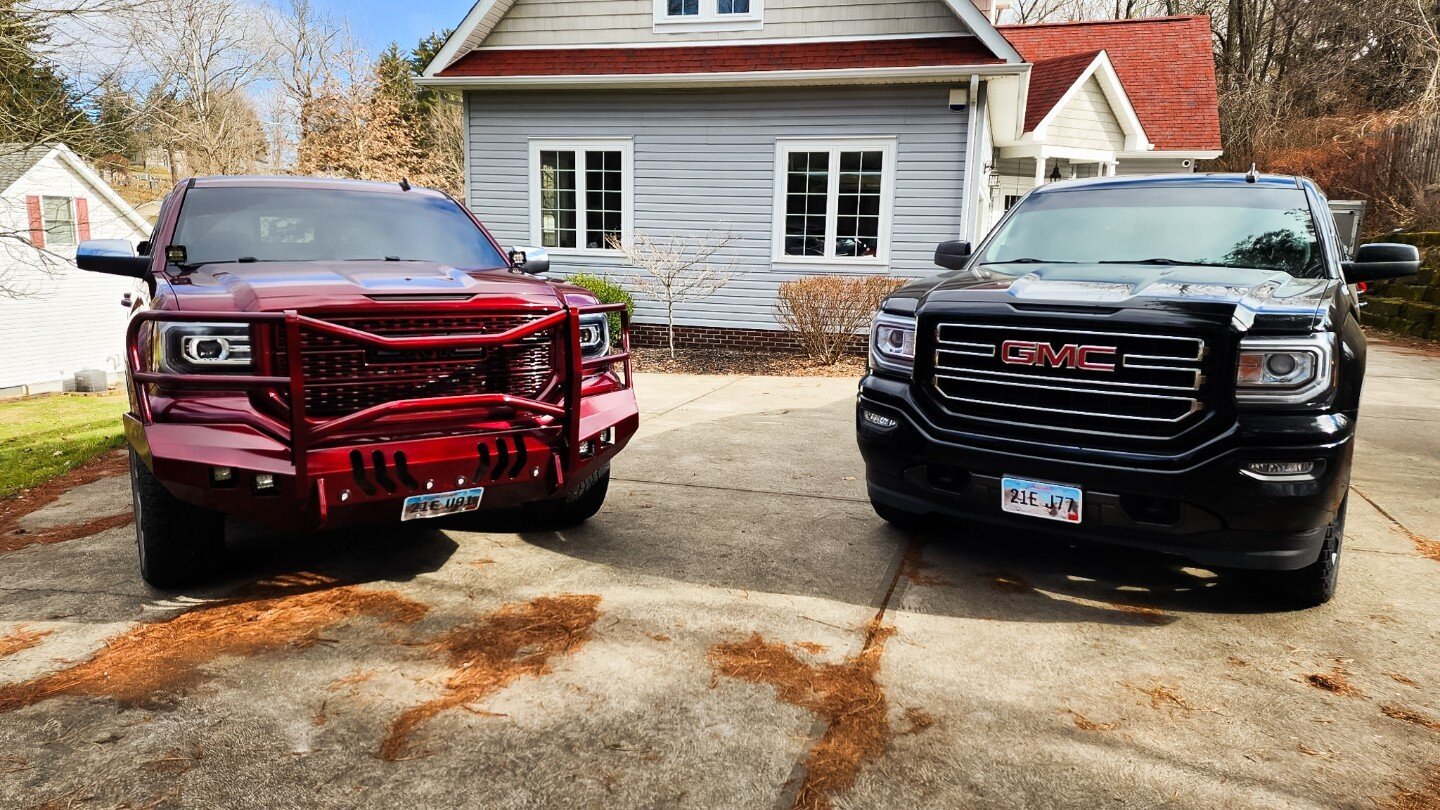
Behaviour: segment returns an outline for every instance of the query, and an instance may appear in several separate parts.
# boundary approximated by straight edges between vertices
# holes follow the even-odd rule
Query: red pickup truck
[[[479,510],[517,509],[541,526],[576,525],[597,513],[607,493],[610,463],[639,427],[631,380],[628,316],[621,305],[603,305],[587,290],[541,277],[550,262],[541,248],[504,250],[468,210],[444,194],[407,185],[325,179],[228,177],[182,181],[166,199],[151,239],[136,248],[121,240],[85,242],[76,255],[82,269],[143,279],[150,289],[149,304],[134,311],[126,337],[130,411],[125,417],[141,574],[160,588],[187,584],[215,571],[223,561],[225,514],[287,531],[437,517]]]

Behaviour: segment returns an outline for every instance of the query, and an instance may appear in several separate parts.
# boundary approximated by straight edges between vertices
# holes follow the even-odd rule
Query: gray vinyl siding
[[[966,115],[948,110],[948,85],[894,87],[555,93],[467,93],[470,175],[467,202],[503,244],[530,243],[529,139],[538,138],[634,137],[634,230],[660,236],[730,230],[738,240],[715,258],[717,262],[734,263],[739,276],[715,297],[682,308],[679,320],[683,324],[775,329],[774,307],[777,285],[796,276],[831,272],[861,275],[876,272],[902,277],[917,277],[938,272],[932,261],[937,242],[958,237],[962,227]],[[777,138],[890,137],[897,138],[894,211],[889,268],[871,270],[842,266],[777,267],[771,262]],[[622,279],[632,271],[617,257],[555,257],[554,267],[560,274],[585,270]],[[654,301],[639,301],[638,316],[645,322],[663,322],[663,310]]]
[[[700,31],[691,30],[655,31],[653,0],[516,0],[483,43],[487,46],[550,46],[560,44],[681,43],[693,41],[841,36],[888,36],[921,33],[966,33],[966,27],[942,0],[765,0],[764,27],[758,30]],[[473,38],[467,49],[482,46],[478,38]]]
[[[1189,160],[1190,166],[1184,165],[1187,160],[1179,158],[1134,158],[1120,160],[1117,169],[1117,175],[1148,175],[1178,173],[1190,173],[1195,171],[1194,165],[1197,161]]]

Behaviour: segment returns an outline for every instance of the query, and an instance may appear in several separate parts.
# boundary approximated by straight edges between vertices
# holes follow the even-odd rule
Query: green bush
[[[611,304],[624,303],[629,314],[633,317],[634,309],[634,299],[624,288],[609,280],[589,273],[581,273],[570,277],[569,282],[593,292],[602,303]],[[617,312],[609,316],[611,334],[618,338],[621,327],[621,317]]]

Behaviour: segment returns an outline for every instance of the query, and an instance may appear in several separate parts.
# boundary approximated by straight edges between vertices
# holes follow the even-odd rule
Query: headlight
[[[183,323],[171,322],[160,325],[162,363],[168,371],[184,373],[210,373],[247,370],[252,366],[251,343],[251,330],[248,325],[227,323]]]
[[[1334,381],[1334,334],[1318,333],[1303,337],[1252,337],[1241,340],[1237,379],[1237,402],[1253,404],[1297,405],[1308,403],[1329,392]]]
[[[606,314],[583,315],[580,320],[580,344],[582,357],[589,358],[604,357],[610,353],[610,335],[609,318]]]
[[[875,316],[871,336],[871,363],[879,369],[907,376],[913,373],[916,339],[916,322],[914,318],[899,316],[882,312]]]

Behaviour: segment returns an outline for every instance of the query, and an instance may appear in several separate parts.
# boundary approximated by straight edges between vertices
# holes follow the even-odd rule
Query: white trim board
[[[690,47],[714,47],[840,43],[880,40],[887,41],[975,37],[972,32],[945,32],[891,34],[882,36],[861,35],[799,37],[752,39],[708,40],[697,42],[642,42],[630,43],[576,44],[572,43],[536,45],[502,45],[486,46],[485,51],[574,50],[636,49]]]

